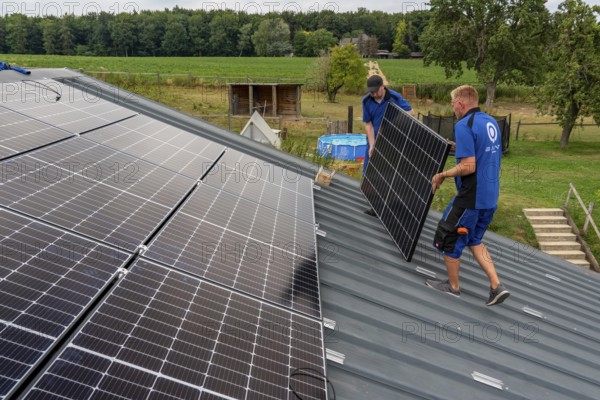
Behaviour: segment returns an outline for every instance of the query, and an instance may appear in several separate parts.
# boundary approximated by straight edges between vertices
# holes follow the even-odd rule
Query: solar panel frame
[[[213,164],[225,150],[225,147],[196,135],[143,115],[138,115],[124,121],[86,133],[85,138],[167,168],[187,176],[193,179],[199,179],[209,171]]]
[[[181,200],[197,183],[192,179],[80,137],[76,137],[56,146],[50,146],[10,160],[11,165],[17,165],[22,169],[10,175],[3,174],[0,181],[0,204],[9,208],[108,243],[132,250],[145,242],[152,232],[158,228]],[[0,163],[0,168],[3,172],[5,163]]]
[[[120,269],[131,255],[0,208],[0,399],[7,397],[28,374],[32,371],[84,313],[93,302],[118,275]]]
[[[431,187],[431,178],[443,169],[450,150],[448,141],[394,104],[388,104],[366,172],[361,183],[361,190],[406,260],[410,262],[415,250],[433,198]]]
[[[41,79],[37,80],[24,80],[5,84],[0,89],[0,94],[3,100],[2,105],[7,108],[37,120],[42,120],[48,124],[62,129],[77,135],[133,116],[137,113],[119,105],[104,100],[97,96],[97,87],[90,85],[83,91],[63,84],[55,80],[49,79]]]
[[[291,370],[300,367],[310,367],[322,373],[326,370],[321,322],[311,319],[144,260],[138,260],[92,316],[25,395],[24,399],[35,399],[50,396],[75,399],[93,396],[136,399],[143,398],[214,399],[271,399],[278,400],[292,398],[289,386]],[[294,382],[303,399],[324,400],[327,396],[325,384],[306,380]]]
[[[73,136],[73,134],[40,121],[31,118],[4,107],[0,106],[0,160],[64,139]]]
[[[315,225],[313,189],[313,181],[292,169],[294,165],[288,165],[289,169],[275,165],[232,149],[228,149],[213,168],[203,180],[206,184],[252,201],[257,202]],[[273,194],[260,198],[265,191]]]
[[[173,217],[150,243],[143,256],[237,290],[317,318],[321,317],[315,226],[306,222],[283,213],[207,185],[199,185]]]

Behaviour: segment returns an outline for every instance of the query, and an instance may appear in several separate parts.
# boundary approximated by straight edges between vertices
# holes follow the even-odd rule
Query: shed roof
[[[487,295],[487,279],[472,260],[465,256],[461,273],[461,298],[454,298],[427,288],[423,281],[429,274],[446,275],[442,260],[430,245],[439,213],[430,211],[412,262],[405,262],[379,220],[361,213],[368,205],[359,190],[359,182],[337,173],[331,185],[315,192],[316,221],[327,236],[318,238],[320,284],[324,317],[336,321],[336,328],[327,334],[326,347],[346,355],[344,365],[328,361],[328,374],[339,399],[534,399],[597,399],[600,392],[600,275],[490,232],[485,237],[502,280],[513,295],[502,305],[488,308],[484,306]],[[199,119],[71,71],[52,70],[53,77],[64,76],[63,83],[81,87],[92,84],[102,89],[102,97],[150,116],[275,164],[284,165],[308,176],[314,176],[317,166],[268,146],[257,143]],[[117,90],[122,96],[110,96]]]

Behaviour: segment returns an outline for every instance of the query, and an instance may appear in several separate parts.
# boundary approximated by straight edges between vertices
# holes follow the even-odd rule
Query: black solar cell
[[[7,396],[14,388],[20,379],[27,374],[85,310],[106,285],[115,278],[119,267],[123,265],[128,255],[110,248],[76,236],[4,210],[0,210],[0,398]]]
[[[410,261],[414,252],[433,197],[431,189],[431,179],[435,173],[440,172],[443,168],[449,152],[450,146],[446,140],[393,104],[387,107],[377,138],[374,150],[361,185],[362,191],[406,259]]]
[[[206,177],[204,181],[209,185],[244,198],[261,204],[307,222],[314,224],[314,202],[312,194],[312,181],[294,171],[293,166],[287,166],[292,169],[282,168],[234,150],[228,150]]]
[[[36,81],[25,80],[4,85],[0,88],[3,106],[29,117],[33,118],[75,134],[94,129],[132,116],[136,113],[121,106],[105,101],[98,97],[97,88],[90,86],[85,92],[62,84],[54,80],[44,79]]]
[[[52,143],[58,140],[72,136],[72,134],[68,132],[2,107],[0,107],[0,159],[15,155],[48,144]]]
[[[313,316],[320,317],[315,230],[313,225],[256,203],[206,185],[200,185],[149,246],[144,256],[167,264],[233,288]]]
[[[191,133],[181,130],[146,116],[139,115],[119,123],[87,133],[85,137],[93,141],[104,144],[118,150],[183,174],[194,179],[200,179],[210,168],[224,150],[224,146],[215,143]]]
[[[133,249],[145,241],[151,232],[156,229],[168,214],[194,186],[194,181],[176,173],[82,138],[75,138],[54,146],[50,146],[0,164],[0,168],[4,171],[8,165],[18,167],[10,169],[11,173],[4,174],[0,183],[0,204],[32,216],[119,246]]]
[[[289,374],[296,368],[307,367],[324,372],[324,361],[320,323],[189,276],[145,261],[138,261],[68,346],[35,385],[25,398],[30,399],[53,395],[74,399],[90,397],[139,399],[143,398],[212,399],[289,399]],[[306,382],[297,384],[296,391],[305,399],[326,399],[324,382]]]

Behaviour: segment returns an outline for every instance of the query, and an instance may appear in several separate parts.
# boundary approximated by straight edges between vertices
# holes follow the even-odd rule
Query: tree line
[[[12,14],[0,17],[0,52],[19,54],[74,55],[91,56],[279,56],[292,53],[297,56],[318,56],[320,51],[338,43],[344,37],[360,37],[364,34],[372,40],[371,48],[393,50],[397,27],[400,21],[404,21],[404,32],[402,36],[405,51],[420,51],[419,36],[427,23],[428,11],[416,11],[406,14],[371,11],[361,8],[354,12],[337,13],[327,10],[302,13],[287,11],[264,14],[249,14],[243,11],[225,10],[192,10],[176,7],[170,10],[158,11],[145,11],[117,14],[102,12],[79,16],[72,15],[39,17],[20,14]]]

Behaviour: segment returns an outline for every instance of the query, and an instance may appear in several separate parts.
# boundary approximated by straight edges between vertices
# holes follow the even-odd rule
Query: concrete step
[[[581,251],[577,250],[553,250],[549,251],[546,251],[546,253],[559,257],[566,260],[583,259],[585,259],[585,255],[586,254]]]
[[[577,250],[581,250],[581,246],[578,242],[574,241],[548,241],[546,242],[539,242],[540,249],[544,251]]]
[[[567,259],[566,261],[570,262],[578,266],[585,268],[590,269],[590,264],[587,260],[583,259]]]
[[[573,231],[570,226],[566,224],[532,224],[532,227],[536,233],[536,235],[540,233],[569,233]]]
[[[530,216],[563,216],[564,214],[562,209],[558,208],[530,208],[528,209],[523,209],[524,214],[529,217]]]
[[[576,235],[572,233],[568,232],[541,232],[535,234],[539,242],[562,241],[576,241]]]
[[[566,217],[560,216],[533,216],[529,217],[528,215],[528,219],[532,225],[537,225],[548,224],[552,225],[563,224],[567,224],[567,220]]]

